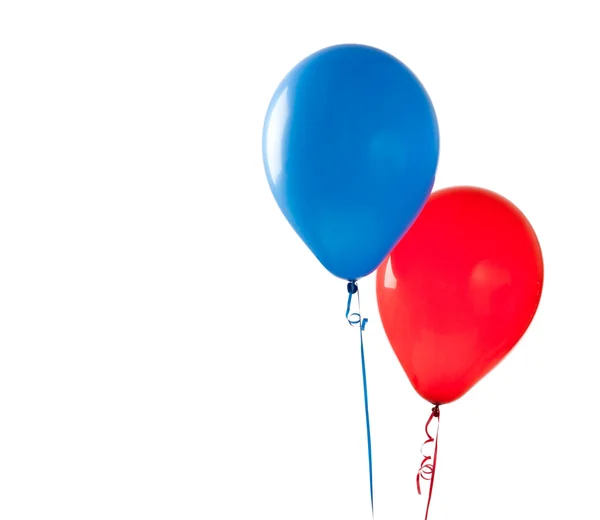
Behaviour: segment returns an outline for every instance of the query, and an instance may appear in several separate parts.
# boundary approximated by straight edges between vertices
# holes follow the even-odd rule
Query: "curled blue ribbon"
[[[348,297],[346,313],[346,318],[351,326],[359,326],[363,387],[366,424],[368,452],[369,470],[370,494],[372,515],[374,518],[373,483],[372,453],[370,423],[368,400],[366,368],[363,335],[368,319],[361,316],[360,297],[358,287],[355,281],[350,281],[347,286],[348,292]],[[351,312],[352,301],[355,294],[356,296],[358,312]]]

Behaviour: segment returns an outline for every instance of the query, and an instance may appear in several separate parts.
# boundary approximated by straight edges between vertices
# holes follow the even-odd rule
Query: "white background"
[[[290,228],[271,197],[261,161],[261,132],[265,109],[278,82],[298,60],[326,45],[348,42],[372,44],[396,55],[418,75],[431,95],[438,114],[442,146],[436,187],[473,183],[503,193],[523,210],[537,231],[545,254],[546,280],[541,307],[527,335],[501,365],[462,399],[442,409],[439,463],[430,519],[598,518],[596,465],[600,462],[594,427],[597,420],[599,275],[597,182],[600,103],[597,18],[595,2],[473,1],[165,1],[39,2],[4,0],[0,6],[0,519],[47,519],[369,519],[366,448],[357,332],[344,322],[346,284],[327,273]],[[361,283],[370,381],[377,519],[422,518],[426,499],[417,495],[414,482],[430,406],[415,394],[387,342],[377,315],[373,276]]]

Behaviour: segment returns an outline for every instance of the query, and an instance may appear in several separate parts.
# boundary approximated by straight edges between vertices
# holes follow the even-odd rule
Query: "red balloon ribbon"
[[[420,480],[422,479],[430,482],[429,493],[425,516],[425,520],[427,520],[431,501],[435,474],[437,458],[437,451],[440,413],[439,406],[435,405],[425,427],[425,432],[427,436],[427,440],[423,444],[421,448],[421,454],[424,456],[422,462],[416,477],[417,489],[419,496],[421,493],[421,487]],[[433,456],[423,454],[423,449],[427,444],[435,441],[434,448],[434,452]],[[430,424],[435,417],[437,420],[437,426],[435,438],[431,436],[428,429]]]

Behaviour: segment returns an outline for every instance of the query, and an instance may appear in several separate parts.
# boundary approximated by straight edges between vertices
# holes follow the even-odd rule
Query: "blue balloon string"
[[[370,422],[368,400],[367,382],[365,356],[364,349],[363,332],[369,319],[361,317],[360,296],[356,282],[348,282],[348,299],[346,313],[346,318],[351,326],[359,325],[362,373],[365,413],[368,451],[369,471],[370,493],[372,515],[374,518],[373,483],[372,454]],[[354,294],[356,294],[358,308],[358,312],[351,313],[351,307]]]

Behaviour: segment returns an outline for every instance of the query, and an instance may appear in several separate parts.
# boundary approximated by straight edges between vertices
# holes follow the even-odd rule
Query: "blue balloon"
[[[279,207],[293,228],[325,268],[335,276],[348,280],[356,280],[373,272],[387,256],[416,219],[432,191],[439,154],[439,139],[437,119],[429,96],[416,76],[398,59],[380,49],[356,44],[345,44],[326,48],[309,56],[293,68],[278,86],[268,108],[263,129],[263,160],[270,187]]]

